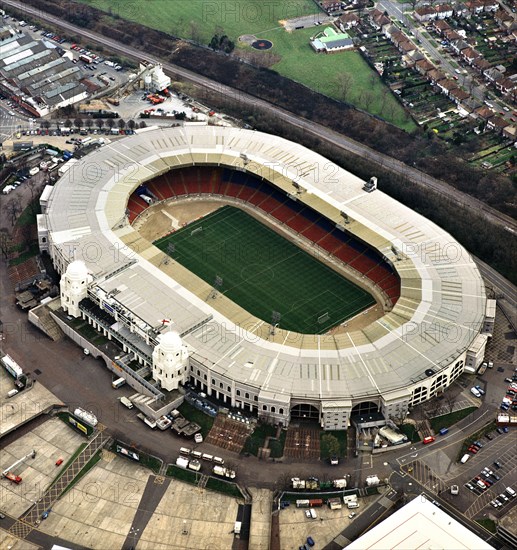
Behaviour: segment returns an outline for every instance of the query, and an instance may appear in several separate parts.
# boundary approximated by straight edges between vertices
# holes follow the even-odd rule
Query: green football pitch
[[[156,246],[239,305],[253,315],[271,324],[276,314],[280,314],[279,327],[302,333],[320,334],[360,312],[375,302],[372,296],[240,209],[229,206],[224,207],[155,242]]]

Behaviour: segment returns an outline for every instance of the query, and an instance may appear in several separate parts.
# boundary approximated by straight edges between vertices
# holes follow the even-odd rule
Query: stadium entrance
[[[312,422],[314,421],[319,422],[320,414],[319,410],[315,406],[307,404],[299,404],[294,406],[291,410],[291,421],[308,421]]]

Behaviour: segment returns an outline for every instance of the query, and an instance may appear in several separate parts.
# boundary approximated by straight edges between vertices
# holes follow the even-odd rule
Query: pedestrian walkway
[[[270,547],[271,531],[271,522],[272,518],[271,514],[273,505],[273,492],[267,489],[249,488],[248,490],[252,497],[251,516],[248,550],[266,550]]]
[[[162,476],[156,476],[150,475],[134,516],[132,523],[121,549],[135,548],[140,538],[144,532],[157,507],[160,503],[168,488],[171,482],[171,478],[166,478]]]
[[[98,424],[97,429],[94,435],[89,441],[87,445],[71,464],[67,468],[57,480],[54,484],[49,487],[35,505],[30,508],[28,512],[14,523],[9,530],[10,533],[22,539],[27,537],[32,530],[40,524],[43,513],[51,510],[54,504],[79,474],[91,459],[110,439],[105,431],[105,426]]]

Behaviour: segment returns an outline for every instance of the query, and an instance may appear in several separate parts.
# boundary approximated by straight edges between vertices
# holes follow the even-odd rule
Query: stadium
[[[77,303],[62,291],[61,304],[71,318],[82,318],[122,350],[115,358],[90,346],[91,353],[103,358],[110,369],[124,374],[135,389],[160,400],[166,383],[142,378],[142,369],[152,369],[160,341],[189,352],[181,382],[187,381],[219,402],[270,422],[286,426],[293,421],[314,421],[327,430],[345,429],[352,425],[381,425],[388,419],[403,419],[410,408],[441,393],[467,369],[471,372],[482,363],[487,336],[484,332],[487,302],[482,277],[467,251],[441,228],[375,188],[375,177],[369,184],[298,144],[256,131],[231,128],[190,126],[179,128],[147,128],[89,154],[65,173],[47,196],[38,220],[40,249],[48,253],[62,278],[62,286],[76,281]],[[84,347],[85,339],[67,328],[66,333]],[[63,316],[56,311],[51,315],[64,327]]]

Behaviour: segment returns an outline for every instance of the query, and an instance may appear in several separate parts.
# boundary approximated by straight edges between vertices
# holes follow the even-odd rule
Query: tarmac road
[[[517,221],[474,198],[455,189],[451,186],[397,160],[377,152],[357,142],[316,123],[305,119],[260,99],[170,63],[162,63],[164,69],[167,73],[179,76],[183,79],[204,87],[211,91],[249,106],[254,106],[270,113],[280,120],[291,125],[299,128],[312,135],[360,156],[389,170],[400,174],[414,183],[426,189],[432,189],[458,205],[482,212],[485,218],[496,224],[513,229],[517,234]],[[24,4],[15,0],[4,0],[5,5],[14,7],[20,10],[84,38],[92,40],[113,51],[136,60],[145,60],[153,63],[157,61],[155,57],[126,45],[121,44],[114,40],[71,24],[65,21],[57,21],[54,17],[40,10]]]

